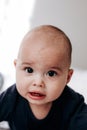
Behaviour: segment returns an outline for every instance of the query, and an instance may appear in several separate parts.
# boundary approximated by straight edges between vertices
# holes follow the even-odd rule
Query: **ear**
[[[68,83],[69,83],[73,74],[73,69],[69,69],[68,71],[67,82]]]
[[[17,59],[15,59],[14,61],[14,65],[16,68],[17,63]]]

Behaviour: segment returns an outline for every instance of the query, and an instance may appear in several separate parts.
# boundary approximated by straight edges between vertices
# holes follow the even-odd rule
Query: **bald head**
[[[45,43],[49,45],[47,46],[53,45],[53,47],[56,43],[57,47],[60,46],[59,48],[56,49],[60,49],[61,46],[62,47],[61,51],[64,52],[65,52],[65,57],[64,57],[70,67],[71,61],[71,56],[72,50],[72,46],[70,41],[66,34],[60,29],[54,26],[50,25],[41,25],[43,26],[39,26],[33,29],[26,34],[24,38],[20,47],[18,56],[19,56],[22,49],[25,45],[25,43],[27,47],[28,46],[33,42],[31,42],[33,39],[35,45],[35,41],[39,39],[39,40],[43,41],[41,40],[44,40],[44,45]]]

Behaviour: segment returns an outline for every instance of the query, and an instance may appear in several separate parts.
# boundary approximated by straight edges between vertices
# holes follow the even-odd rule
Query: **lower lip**
[[[28,93],[29,97],[30,98],[34,100],[41,100],[45,98],[45,95],[39,96],[34,96],[30,93]]]

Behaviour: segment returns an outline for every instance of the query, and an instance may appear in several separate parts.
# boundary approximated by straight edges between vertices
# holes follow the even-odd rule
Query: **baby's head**
[[[20,47],[18,57],[19,57],[21,50],[24,46],[28,47],[32,45],[33,46],[29,49],[34,49],[35,47],[35,51],[37,47],[36,46],[39,45],[38,47],[41,48],[39,47],[43,46],[42,49],[45,47],[47,48],[52,47],[52,50],[54,50],[60,53],[60,58],[63,55],[64,56],[63,61],[65,62],[63,62],[65,66],[70,67],[71,63],[72,47],[71,43],[69,39],[65,33],[63,31],[56,27],[51,25],[42,25],[44,26],[40,26],[33,29],[26,34],[24,38]],[[48,53],[50,54],[50,50]],[[46,55],[46,53],[43,54]],[[33,52],[34,54],[34,51]]]
[[[16,68],[16,83],[18,92],[31,103],[40,104],[44,104],[52,101],[59,97],[67,83],[69,82],[73,71],[70,69],[71,59],[72,48],[71,43],[69,39],[64,32],[57,28],[53,26],[49,25],[45,25],[34,28],[29,32],[28,32],[24,38],[19,49],[17,60],[14,61]]]

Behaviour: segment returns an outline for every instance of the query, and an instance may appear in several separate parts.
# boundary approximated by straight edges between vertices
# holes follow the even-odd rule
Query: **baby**
[[[84,102],[84,98],[73,90],[67,86],[72,76],[73,72],[74,71],[70,68],[71,64],[71,59],[72,47],[71,43],[69,39],[63,31],[56,27],[51,25],[44,25],[37,27],[28,32],[23,39],[19,49],[18,57],[14,60],[14,64],[16,69],[16,84],[13,85],[0,95],[0,121],[8,121],[11,130],[49,130],[47,129],[56,130],[87,130],[87,106]]]

